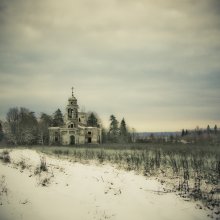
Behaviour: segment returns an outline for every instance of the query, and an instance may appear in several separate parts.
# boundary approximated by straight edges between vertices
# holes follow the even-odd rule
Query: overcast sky
[[[27,107],[38,115],[42,112],[51,114],[58,108],[64,111],[67,100],[71,93],[71,87],[74,86],[79,105],[85,107],[86,111],[93,110],[97,112],[107,128],[110,114],[115,114],[119,121],[123,116],[130,127],[134,127],[138,131],[178,131],[184,128],[206,127],[207,124],[220,126],[220,0],[214,0],[61,0],[0,0],[0,118],[4,119],[9,107],[20,106]]]

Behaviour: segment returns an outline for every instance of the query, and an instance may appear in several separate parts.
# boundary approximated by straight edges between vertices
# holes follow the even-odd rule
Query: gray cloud
[[[144,0],[132,1],[126,0],[103,1],[99,0],[91,1],[68,0],[60,1],[49,0],[43,1],[3,0],[0,4],[0,99],[1,106],[0,113],[2,119],[9,107],[22,105],[30,108],[38,112],[44,111],[50,113],[59,107],[64,109],[72,85],[76,86],[76,93],[80,104],[85,106],[88,110],[92,109],[97,111],[106,124],[110,114],[114,113],[120,118],[124,116],[130,124],[140,130],[173,130],[180,129],[185,126],[194,127],[198,124],[206,126],[206,123],[219,123],[220,93],[219,85],[220,81],[220,45],[219,41],[220,31],[220,6],[218,0]]]

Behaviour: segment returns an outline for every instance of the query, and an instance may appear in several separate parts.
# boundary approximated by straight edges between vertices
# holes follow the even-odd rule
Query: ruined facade
[[[87,120],[88,116],[87,113],[81,112],[78,111],[79,107],[77,103],[77,99],[74,96],[73,92],[72,90],[72,95],[73,96],[68,99],[68,103],[66,107],[66,111],[64,115],[64,125],[59,127],[49,127],[49,141],[50,145],[56,144],[64,145],[85,144],[96,144],[101,143],[101,128],[99,127],[93,127],[87,126]]]

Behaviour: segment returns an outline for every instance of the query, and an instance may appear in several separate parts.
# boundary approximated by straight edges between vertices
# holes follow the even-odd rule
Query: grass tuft
[[[8,150],[5,150],[1,153],[0,158],[4,163],[10,163],[11,161],[10,155]]]

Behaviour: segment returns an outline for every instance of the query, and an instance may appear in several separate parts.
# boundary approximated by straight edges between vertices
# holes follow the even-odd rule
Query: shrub
[[[40,183],[42,186],[48,186],[49,182],[50,184],[50,179],[46,177],[43,179],[42,180]]]
[[[21,168],[23,171],[27,166],[24,159],[22,159],[18,164]]]
[[[5,163],[10,163],[11,161],[10,154],[9,156],[9,151],[5,150],[4,150],[0,156],[0,159]]]

